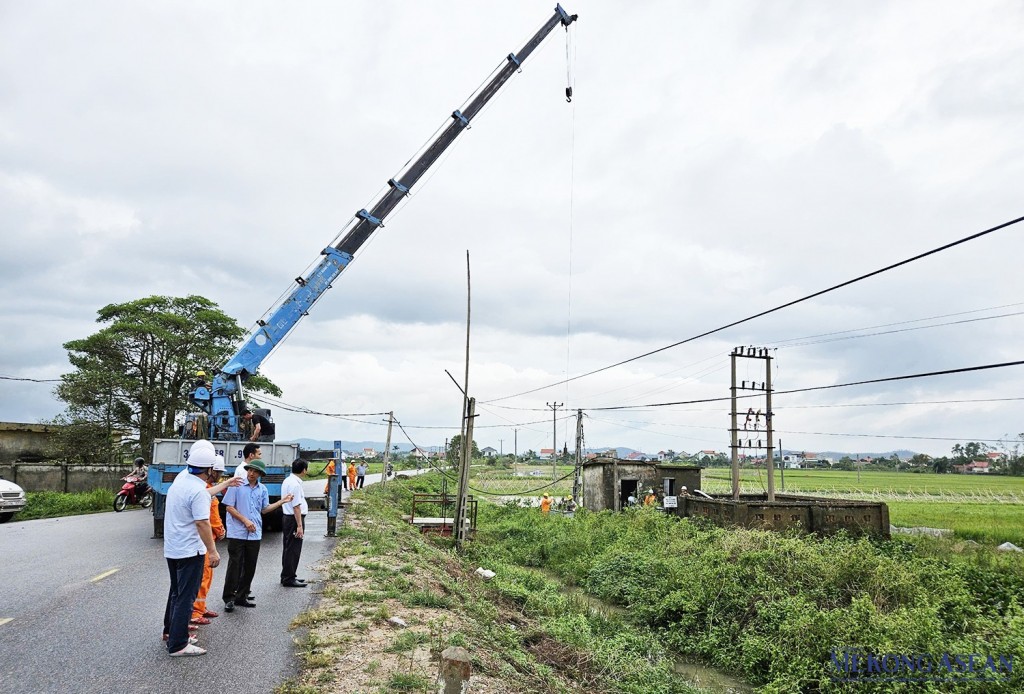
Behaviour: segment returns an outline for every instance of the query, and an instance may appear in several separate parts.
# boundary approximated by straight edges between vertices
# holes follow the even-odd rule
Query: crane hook
[[[573,91],[571,86],[567,86],[565,92],[566,98],[566,102],[571,104],[572,100]]]

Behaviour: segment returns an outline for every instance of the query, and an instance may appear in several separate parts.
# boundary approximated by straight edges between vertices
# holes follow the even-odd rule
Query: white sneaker
[[[191,643],[180,650],[169,654],[172,657],[177,657],[198,656],[206,654],[206,650]]]

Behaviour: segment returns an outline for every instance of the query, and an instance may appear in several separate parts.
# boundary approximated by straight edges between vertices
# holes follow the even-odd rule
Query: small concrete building
[[[639,500],[648,489],[654,489],[660,498],[677,496],[684,485],[690,491],[701,489],[701,467],[659,463],[651,461],[630,460],[608,457],[597,457],[583,462],[582,471],[584,508],[594,511],[609,510],[619,511],[626,506],[628,497],[632,495]]]
[[[12,463],[16,461],[36,461],[53,459],[53,437],[58,427],[40,424],[5,422],[0,422],[0,463]]]

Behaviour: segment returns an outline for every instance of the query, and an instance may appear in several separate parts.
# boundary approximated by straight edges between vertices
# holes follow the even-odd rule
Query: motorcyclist
[[[148,485],[147,484],[148,469],[145,462],[145,458],[137,457],[134,461],[135,468],[127,475],[123,479],[126,481],[131,481],[136,483],[137,490],[140,494],[144,494]]]

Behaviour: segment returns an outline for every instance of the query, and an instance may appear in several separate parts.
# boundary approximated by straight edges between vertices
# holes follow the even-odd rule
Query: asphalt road
[[[265,533],[253,589],[258,607],[224,614],[220,597],[227,561],[226,542],[217,544],[224,561],[214,574],[208,606],[222,615],[200,629],[198,645],[208,649],[208,655],[192,658],[169,658],[160,636],[169,580],[160,540],[152,539],[152,515],[142,510],[0,524],[0,693],[228,691],[233,694],[266,693],[299,670],[289,622],[314,602],[318,583],[304,589],[280,587],[281,533]],[[334,540],[324,537],[327,519],[325,512],[310,512],[298,576],[312,582],[319,578],[312,567],[329,552]],[[307,482],[307,493],[322,494],[323,480]]]

